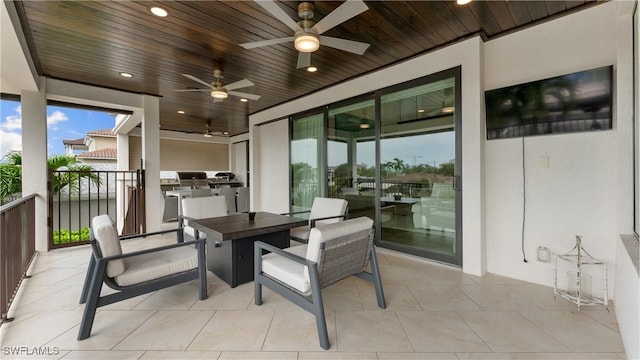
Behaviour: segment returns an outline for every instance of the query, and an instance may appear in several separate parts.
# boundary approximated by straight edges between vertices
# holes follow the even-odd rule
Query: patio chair
[[[212,196],[211,190],[208,186],[207,188],[197,188],[192,190],[191,195],[192,198],[201,197]]]
[[[208,197],[188,198],[182,198],[182,214],[179,219],[179,227],[184,229],[184,233],[191,238],[196,239],[206,239],[206,234],[200,232],[189,225],[189,219],[200,219],[214,217],[224,216],[228,215],[227,205],[224,197],[216,196],[206,196]]]
[[[227,210],[231,213],[233,213],[237,212],[236,201],[236,190],[235,188],[227,187],[221,187],[223,188],[219,188],[219,196],[225,198],[227,206]]]
[[[248,187],[238,187],[237,190],[237,196],[236,200],[237,204],[237,212],[241,213],[245,213],[250,211],[250,188]]]
[[[338,222],[348,218],[348,202],[343,199],[333,198],[315,197],[310,210],[304,211],[285,213],[281,215],[293,215],[309,213],[309,221],[308,225],[290,229],[290,239],[303,243],[307,243],[311,228],[312,228],[319,224],[329,224]]]
[[[182,228],[149,233],[118,237],[112,218],[107,214],[95,216],[92,220],[90,231],[90,240],[92,252],[80,299],[81,305],[86,303],[77,339],[82,340],[90,336],[97,308],[192,280],[199,280],[199,299],[204,300],[208,297],[207,292],[205,248],[205,240],[184,241]],[[137,238],[170,233],[176,233],[176,244],[155,247],[126,253],[122,252],[121,241]],[[102,284],[119,291],[106,295],[101,295]]]
[[[312,229],[308,244],[281,249],[259,241],[255,242],[254,257],[255,304],[259,306],[262,302],[262,289],[263,285],[315,315],[320,345],[325,350],[330,348],[322,298],[321,289],[351,275],[355,275],[369,281],[373,282],[379,308],[386,308],[385,300],[373,240],[373,221],[367,217],[360,217]],[[371,272],[365,272],[369,261],[371,265]],[[268,250],[270,254],[262,255],[263,250]]]

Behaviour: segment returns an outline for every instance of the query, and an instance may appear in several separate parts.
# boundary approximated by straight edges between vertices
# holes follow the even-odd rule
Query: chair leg
[[[84,304],[86,301],[94,272],[95,272],[96,261],[95,258],[92,252],[90,259],[83,287],[81,294],[80,300],[79,304]]]
[[[372,272],[378,305],[381,308],[386,308],[386,303],[383,290],[376,253],[375,249],[375,245],[372,246],[370,257],[371,268]]]
[[[316,318],[316,322],[320,345],[323,349],[328,350],[330,346],[327,327],[322,298],[318,272],[316,264],[308,267],[311,284],[313,307],[313,312]]]
[[[81,323],[77,340],[82,340],[87,338],[90,336],[92,327],[94,321],[104,277],[106,274],[106,268],[107,262],[99,261],[94,271],[89,289],[88,298],[85,307],[83,317]]]
[[[259,279],[261,275],[262,269],[262,263],[261,259],[262,253],[262,249],[257,246],[254,249],[254,299],[255,305],[259,306],[262,305],[262,285]]]
[[[208,298],[207,287],[206,261],[205,252],[205,243],[201,243],[197,244],[198,256],[199,284],[200,282],[199,295],[199,300],[205,300]]]

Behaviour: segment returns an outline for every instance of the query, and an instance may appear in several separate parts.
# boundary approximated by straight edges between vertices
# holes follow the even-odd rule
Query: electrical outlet
[[[537,250],[537,257],[538,261],[547,263],[550,262],[550,252],[549,248],[540,246]]]

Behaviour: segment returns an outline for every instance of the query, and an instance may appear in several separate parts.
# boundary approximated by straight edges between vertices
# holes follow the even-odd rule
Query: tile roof
[[[84,152],[75,156],[78,158],[85,158],[112,159],[117,159],[117,150],[114,148],[105,148],[103,149],[102,149],[91,151]]]
[[[95,130],[89,131],[85,134],[89,135],[108,136],[116,136],[116,134],[110,129],[101,129],[99,130]]]

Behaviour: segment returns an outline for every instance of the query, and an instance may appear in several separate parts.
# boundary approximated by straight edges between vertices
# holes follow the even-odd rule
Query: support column
[[[117,134],[117,171],[125,171],[129,170],[129,135],[125,134]],[[125,199],[126,189],[124,185],[126,183],[130,183],[129,180],[119,175],[119,180],[117,184],[117,199]],[[118,229],[118,233],[122,233],[122,226],[124,225],[125,211],[124,206],[117,206],[117,224],[120,224],[120,228]]]
[[[160,230],[161,226],[160,199],[161,201],[160,172],[160,159],[159,114],[159,98],[147,95],[143,95],[143,102],[142,127],[142,150],[143,168],[145,171],[145,192],[147,232]]]
[[[47,114],[46,81],[42,76],[39,80],[39,91],[22,91],[21,96],[22,122],[22,187],[23,195],[36,194],[35,205],[35,247],[36,251],[48,252],[48,240],[50,228],[46,225],[48,221],[47,170]]]

